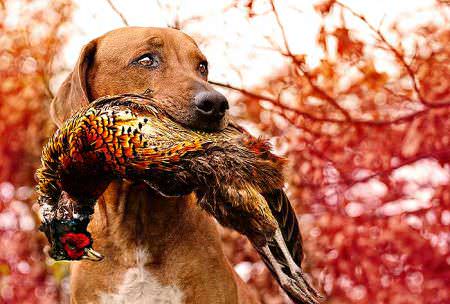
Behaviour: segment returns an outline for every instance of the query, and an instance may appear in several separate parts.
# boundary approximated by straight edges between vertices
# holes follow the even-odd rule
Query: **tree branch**
[[[315,184],[316,183],[303,182],[296,184],[300,186],[319,189],[320,188],[330,186],[345,186],[344,192],[348,190],[352,187],[358,184],[367,182],[375,178],[380,177],[388,176],[394,171],[408,165],[411,165],[421,160],[430,158],[439,159],[446,156],[450,154],[450,150],[445,150],[441,151],[436,151],[428,153],[423,153],[410,158],[408,158],[396,165],[380,171],[374,173],[362,178],[358,179],[352,179],[344,176],[344,178],[336,182],[321,183]],[[332,163],[336,163],[326,157],[322,157],[322,155],[317,153],[317,149],[316,151],[312,151],[314,155],[323,160]],[[343,174],[340,172],[341,176]]]
[[[278,25],[280,29],[282,35],[285,48],[287,53],[284,55],[291,58],[294,63],[303,74],[312,88],[319,96],[321,98],[325,100],[332,105],[337,109],[345,116],[346,120],[353,120],[347,110],[340,106],[337,101],[321,88],[316,84],[312,80],[312,78],[308,71],[305,69],[304,65],[292,52],[289,46],[287,37],[285,29],[281,21],[280,17],[273,0],[271,0],[270,2]]]
[[[362,15],[356,12],[348,6],[338,1],[335,2],[335,3],[348,11],[353,15],[359,19],[365,24],[366,24],[368,28],[378,36],[382,43],[384,43],[386,47],[390,50],[405,69],[413,85],[413,88],[417,95],[421,103],[428,107],[438,107],[440,104],[431,103],[425,99],[421,92],[419,85],[419,81],[418,81],[415,73],[405,59],[401,52],[397,49],[389,42],[381,31],[373,26],[372,24],[368,22],[366,18]]]
[[[129,24],[126,18],[125,17],[117,8],[112,2],[112,0],[106,0],[106,1],[114,12],[120,17],[122,21],[125,26],[129,26]]]
[[[353,118],[350,120],[345,120],[332,118],[322,117],[318,117],[309,113],[293,108],[281,103],[274,98],[268,96],[255,93],[242,88],[239,88],[235,86],[214,81],[209,81],[209,83],[239,92],[243,95],[252,98],[267,101],[275,106],[279,107],[313,121],[329,123],[363,125],[375,127],[381,127],[390,125],[395,124],[400,124],[409,122],[430,112],[431,108],[424,109],[419,111],[390,120],[364,120]],[[450,104],[440,104],[436,106],[432,108],[434,109],[450,107]]]
[[[413,157],[405,159],[405,160],[397,165],[391,167],[377,172],[360,179],[343,181],[342,183],[347,185],[348,189],[349,188],[357,184],[367,182],[374,178],[382,176],[386,176],[390,174],[394,171],[400,168],[405,166],[410,165],[424,159],[433,158],[438,159],[443,156],[446,156],[450,154],[450,149],[447,150],[435,151],[429,153],[425,153],[419,154]]]

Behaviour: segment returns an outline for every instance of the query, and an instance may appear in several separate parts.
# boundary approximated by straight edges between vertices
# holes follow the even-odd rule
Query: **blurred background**
[[[112,29],[128,25],[176,27],[193,36],[210,61],[210,79],[232,102],[231,114],[254,134],[271,137],[278,153],[289,157],[288,193],[298,213],[306,250],[305,268],[331,303],[450,303],[450,64],[450,10],[448,1],[417,0],[379,1],[344,0],[340,1],[210,1],[98,0],[94,1],[0,0],[0,303],[68,303],[68,263],[54,263],[44,255],[45,240],[38,232],[37,206],[34,201],[34,171],[38,167],[41,147],[55,128],[48,116],[49,102],[61,82],[72,68],[84,43]],[[225,251],[238,273],[267,304],[290,303],[280,290],[246,239],[235,232],[221,229]]]

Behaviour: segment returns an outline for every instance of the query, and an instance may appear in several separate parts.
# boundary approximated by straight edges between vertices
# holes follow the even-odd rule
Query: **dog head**
[[[148,94],[161,102],[161,105],[174,120],[190,128],[213,131],[226,127],[228,103],[225,97],[211,87],[207,80],[208,74],[208,62],[192,38],[178,30],[166,28],[127,27],[112,31],[88,43],[82,50],[77,63],[73,71],[63,83],[51,105],[51,114],[58,125],[82,106],[102,96],[129,93]]]

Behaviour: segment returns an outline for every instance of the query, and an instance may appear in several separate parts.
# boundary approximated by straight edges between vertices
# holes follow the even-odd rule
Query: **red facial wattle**
[[[75,260],[81,258],[85,253],[84,249],[91,244],[91,239],[83,233],[67,233],[60,237],[60,240],[69,258]]]

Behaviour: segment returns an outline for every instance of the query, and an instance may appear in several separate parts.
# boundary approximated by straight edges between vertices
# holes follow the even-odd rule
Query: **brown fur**
[[[258,303],[255,298],[234,271],[224,255],[215,223],[207,214],[199,209],[193,195],[177,198],[164,198],[143,185],[134,185],[121,181],[114,181],[99,200],[90,228],[95,241],[95,247],[107,257],[101,262],[73,262],[72,267],[72,303],[96,303],[102,293],[114,293],[120,284],[127,269],[136,266],[135,253],[140,248],[145,248],[149,255],[144,267],[161,285],[178,287],[183,293],[185,303]],[[62,85],[52,104],[51,112],[58,125],[81,106],[101,96],[125,93],[140,93],[151,91],[152,96],[165,102],[164,106],[171,116],[180,123],[195,128],[223,128],[226,118],[216,122],[205,122],[196,116],[193,100],[195,93],[212,90],[205,77],[198,72],[198,64],[206,59],[190,37],[174,29],[146,28],[127,27],[110,32],[92,41],[84,47],[74,70]],[[162,61],[160,68],[154,71],[131,63],[145,52],[158,52]]]

